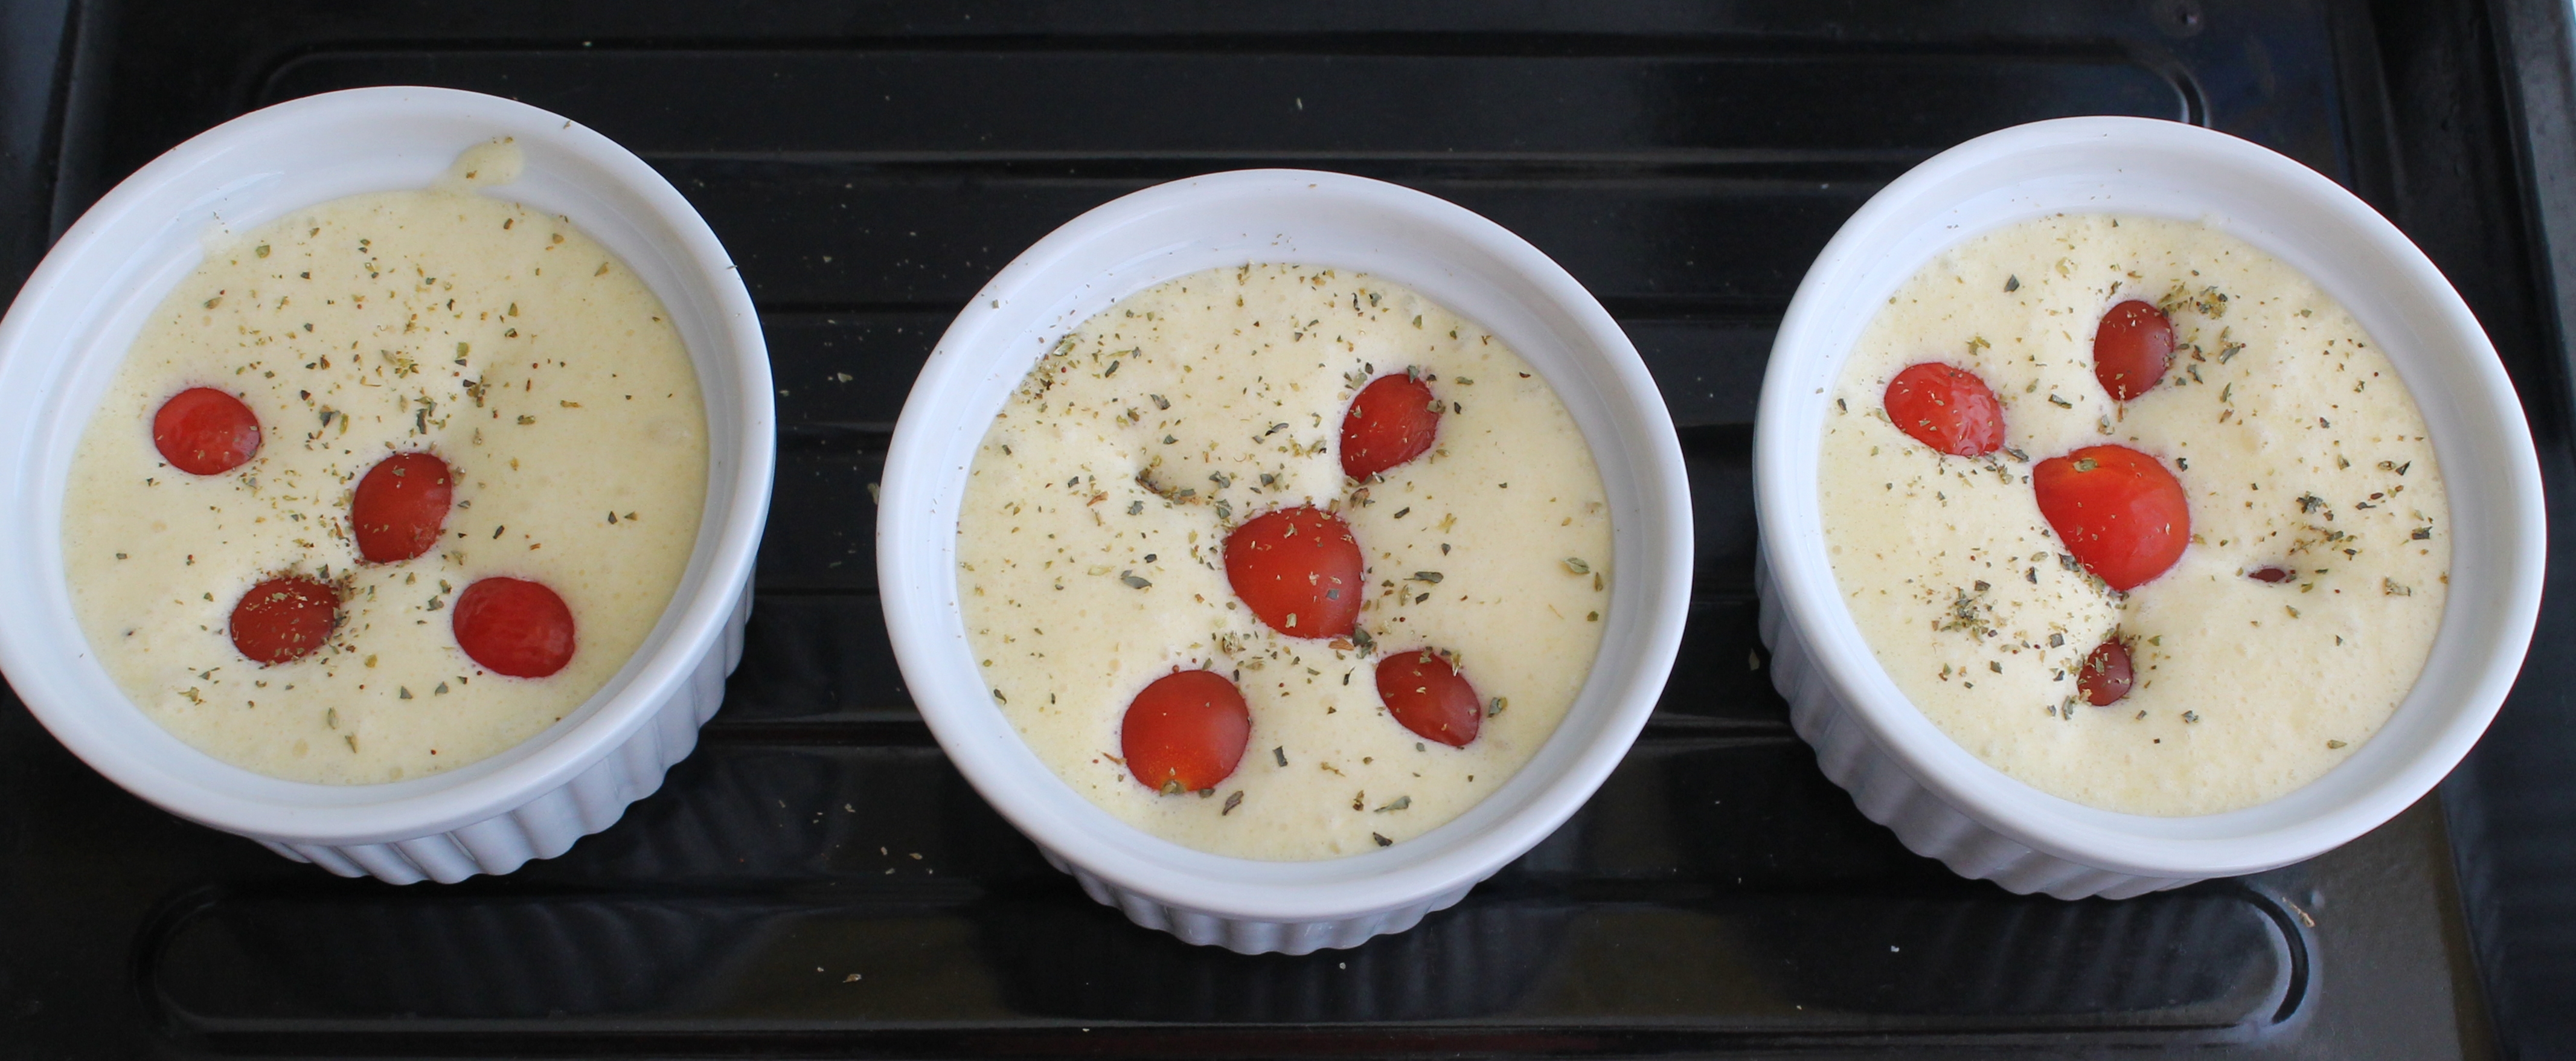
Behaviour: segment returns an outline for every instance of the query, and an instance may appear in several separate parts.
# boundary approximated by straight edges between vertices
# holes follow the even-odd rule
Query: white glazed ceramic
[[[1086,213],[1034,245],[1001,271],[950,327],[921,373],[899,421],[883,477],[877,558],[889,629],[907,685],[940,743],[979,792],[1097,900],[1192,943],[1301,954],[1407,929],[1546,837],[1591,795],[1629,747],[1656,701],[1677,651],[1689,591],[1692,538],[1687,486],[1676,436],[1659,393],[1627,338],[1593,298],[1552,260],[1499,226],[1449,202],[1383,182],[1330,173],[1272,170],[1224,173],[1147,188]],[[1492,331],[1531,362],[1557,391],[1591,446],[1608,491],[1618,568],[1601,652],[1585,686],[1556,733],[1517,776],[1457,819],[1409,842],[1344,859],[1267,863],[1194,851],[1127,826],[1071,790],[1033,754],[993,702],[968,648],[955,579],[957,515],[969,465],[988,426],[1037,357],[1063,334],[1123,296],[1191,272],[1256,262],[1294,262],[1368,272],[1411,287]]]
[[[508,872],[609,826],[694,746],[697,728],[720,704],[724,678],[738,658],[752,558],[766,514],[774,456],[774,410],[764,344],[749,297],[718,241],[687,202],[643,161],[596,133],[551,113],[495,97],[444,89],[399,87],[344,91],[284,103],[233,120],[173,148],[110,191],[65,234],[29,279],[0,325],[0,667],[36,717],[75,753],[116,783],[171,812],[340,873],[404,883]],[[83,428],[147,315],[213,244],[297,208],[357,193],[427,187],[464,149],[500,136],[515,137],[527,160],[521,180],[481,192],[562,214],[613,251],[661,297],[692,354],[707,406],[711,464],[699,538],[673,602],[634,657],[591,699],[548,730],[497,756],[448,773],[381,785],[329,786],[272,779],[222,763],[182,743],[134,708],[87,649],[67,595],[59,530],[68,468]]]
[[[2289,864],[2329,850],[2390,819],[2437,784],[2480,737],[2515,678],[2534,626],[2546,553],[2537,460],[2517,396],[2485,335],[2451,286],[2411,242],[2359,199],[2300,163],[2234,137],[2182,124],[2131,118],[2072,118],[2018,126],[1972,140],[1929,160],[1886,187],[1845,224],[1807,274],[1779,330],[1761,396],[1755,459],[1761,550],[1762,637],[1773,647],[1774,680],[1827,774],[1913,850],[2018,893],[2121,897]],[[2344,764],[2273,802],[2224,814],[2170,818],[2111,813],[2048,795],[1992,769],[1948,738],[1910,704],[1877,662],[1840,598],[1821,534],[1817,452],[1828,394],[1859,334],[1893,290],[1941,250],[1985,231],[2055,212],[2113,212],[2205,221],[2294,265],[2354,313],[2395,365],[2427,419],[2450,494],[2450,601],[2425,670],[2387,725]]]

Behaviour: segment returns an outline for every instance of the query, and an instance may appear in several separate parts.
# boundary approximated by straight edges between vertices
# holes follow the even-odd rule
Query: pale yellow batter
[[[1207,852],[1275,860],[1330,858],[1402,842],[1451,819],[1508,779],[1547,739],[1581,687],[1599,645],[1613,568],[1603,486],[1582,436],[1545,380],[1499,340],[1411,291],[1366,275],[1288,265],[1257,265],[1193,274],[1132,296],[1091,319],[1046,354],[988,431],[971,473],[960,530],[960,588],[972,644],[996,699],[1042,760],[1085,797],[1140,829]],[[1337,507],[1363,549],[1370,595],[1359,620],[1380,654],[1432,646],[1454,650],[1480,697],[1505,702],[1465,749],[1423,741],[1385,714],[1372,677],[1379,656],[1357,645],[1281,637],[1238,605],[1222,568],[1223,537],[1235,524],[1267,510],[1303,504]],[[1137,782],[1117,759],[1121,718],[1138,689],[1174,668],[1205,665],[1237,679],[1251,709],[1252,739],[1238,769],[1208,795],[1161,795]],[[1433,453],[1391,470],[1359,496],[1343,476],[1337,447],[1343,412],[1359,385],[1412,366],[1447,403]]]
[[[1989,764],[2044,791],[2099,808],[2154,815],[2200,815],[2258,805],[2310,782],[2352,754],[2385,723],[2424,665],[2446,601],[2449,525],[2442,480],[2422,416],[2386,358],[2345,309],[2295,270],[2241,240],[2199,223],[2087,214],[2044,218],[1974,238],[1946,252],[1902,286],[1866,329],[1840,379],[1822,440],[1821,504],[1838,583],[1864,635],[1894,681],[1939,728]],[[2192,542],[2173,569],[2122,596],[2065,563],[2028,483],[2031,463],[2088,445],[2120,443],[2161,459],[2183,484],[2191,506]],[[1887,381],[1906,366],[1931,359],[1975,370],[2003,402],[2008,453],[1978,458],[1940,455],[1893,428],[1881,408]],[[2133,297],[2168,309],[2179,350],[2165,382],[2120,408],[2093,376],[2093,330],[2107,308]],[[2128,698],[2100,709],[2077,699],[2076,669],[2115,628],[2132,649],[2138,683]],[[2278,586],[2245,575],[2272,565],[2296,572]]]
[[[694,544],[706,482],[705,416],[689,355],[654,293],[572,222],[474,191],[515,177],[518,150],[504,142],[469,152],[436,189],[358,195],[297,211],[214,249],[153,314],[88,426],[71,471],[63,530],[70,591],[87,638],[118,685],[157,723],[217,759],[278,778],[334,784],[379,783],[456,768],[514,746],[577,708],[626,662],[668,605]],[[577,621],[578,651],[565,669],[540,680],[487,674],[456,646],[446,608],[474,580],[496,574],[541,581],[562,596]],[[356,479],[391,451],[435,451],[459,476],[442,546],[409,562],[364,565],[347,528]],[[346,620],[329,646],[299,660],[265,668],[241,657],[226,632],[235,601],[255,582],[280,571],[348,581]],[[262,423],[263,446],[248,464],[201,478],[163,464],[151,437],[152,414],[169,396],[194,385],[240,395]]]

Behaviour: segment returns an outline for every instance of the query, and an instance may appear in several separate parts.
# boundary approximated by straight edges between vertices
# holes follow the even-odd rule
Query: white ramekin
[[[116,783],[174,814],[258,841],[286,857],[399,883],[509,872],[532,858],[552,857],[613,822],[693,748],[698,727],[720,704],[724,678],[739,657],[752,561],[766,513],[774,460],[774,407],[764,344],[749,296],[719,243],[690,205],[647,164],[599,134],[545,111],[481,93],[397,86],[336,92],[263,108],[193,138],[139,170],[95,204],[43,259],[0,324],[0,667],[35,716],[72,751]],[[710,444],[708,491],[695,549],[671,605],[635,655],[591,699],[548,730],[497,756],[449,773],[381,785],[329,786],[272,779],[219,762],[172,737],[131,704],[86,647],[68,595],[59,529],[69,464],[85,424],[151,309],[223,238],[305,206],[361,192],[428,187],[466,147],[514,136],[527,161],[521,179],[483,192],[563,215],[608,247],[661,297],[691,352],[705,400]]]
[[[1097,900],[1188,941],[1252,953],[1350,946],[1414,926],[1547,836],[1585,801],[1622,757],[1655,704],[1676,653],[1689,595],[1692,539],[1688,489],[1676,435],[1657,389],[1624,333],[1581,285],[1527,242],[1461,206],[1395,185],[1334,173],[1266,169],[1216,174],[1148,188],[1087,212],[1037,243],[1002,270],[955,321],[926,364],[899,419],[882,483],[877,560],[889,630],[907,685],[941,745],[981,794]],[[1515,778],[1455,820],[1401,845],[1336,860],[1268,862],[1201,853],[1128,827],[1066,786],[1030,750],[992,701],[968,647],[955,578],[958,511],[974,450],[1011,392],[1047,345],[1120,297],[1189,272],[1261,262],[1303,263],[1369,272],[1409,286],[1494,332],[1531,362],[1557,391],[1590,444],[1607,488],[1618,566],[1602,649],[1583,690],[1557,731]]]
[[[1778,333],[1762,391],[1755,446],[1763,639],[1773,647],[1774,681],[1827,774],[1912,850],[2018,893],[2121,897],[2285,865],[2327,851],[2384,822],[2426,794],[2478,740],[2513,682],[2533,630],[2545,563],[2545,525],[2536,457],[2517,395],[2484,333],[2451,286],[2407,237],[2353,195],[2300,163],[2232,136],[2171,122],[2107,117],[2061,119],[2018,126],[1971,140],[1920,165],[1874,196],[1833,238],[1804,279]],[[2354,313],[2392,361],[2426,417],[2450,494],[2452,563],[2448,606],[2424,672],[2387,725],[2344,764],[2276,801],[2225,814],[2160,818],[2103,811],[2043,793],[1982,763],[1915,710],[1878,663],[1838,594],[1818,515],[1818,449],[1828,396],[1858,335],[1893,290],[1942,249],[2007,224],[2059,213],[2113,212],[2201,221],[2251,242],[2303,272]]]

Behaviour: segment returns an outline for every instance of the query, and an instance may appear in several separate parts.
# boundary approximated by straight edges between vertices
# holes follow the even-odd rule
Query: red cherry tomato
[[[2096,707],[2108,706],[2124,698],[2131,690],[2134,678],[2131,658],[2125,646],[2116,636],[2099,645],[2087,658],[2078,673],[2078,686],[2086,701]]]
[[[1984,381],[1975,373],[1938,362],[1923,362],[1904,369],[1891,380],[1882,401],[1890,421],[1906,434],[1941,453],[1975,457],[2001,449],[2005,439],[2001,406]]]
[[[443,460],[433,454],[417,451],[392,454],[367,471],[354,492],[351,508],[352,527],[362,556],[371,563],[393,563],[422,555],[437,544],[453,498],[453,474]]]
[[[2094,340],[2095,370],[2098,382],[2115,400],[2128,401],[2148,391],[2162,381],[2171,364],[2174,341],[2171,320],[2154,305],[2141,300],[2126,300],[2112,307],[2099,322]]]
[[[1347,524],[1337,516],[1309,505],[1266,512],[1237,527],[1226,539],[1223,553],[1227,579],[1237,595],[1261,622],[1288,636],[1319,639],[1346,636],[1353,631],[1364,591],[1361,552]]]
[[[576,650],[575,623],[569,608],[554,591],[540,583],[508,577],[486,577],[468,586],[451,607],[453,633],[460,647],[479,665],[498,674],[526,678],[542,678],[557,672],[569,662]]]
[[[263,438],[257,417],[237,397],[212,388],[198,387],[185,390],[165,401],[153,418],[153,440],[166,462],[189,474],[208,476],[228,471],[248,461],[259,449]]]
[[[303,657],[325,644],[338,622],[340,600],[337,590],[329,584],[308,577],[282,576],[260,582],[243,595],[233,610],[229,622],[229,634],[239,653],[261,665],[275,665]]]
[[[2115,590],[2127,591],[2162,574],[2178,560],[2189,541],[2191,522],[2183,487],[2155,458],[2123,446],[2109,445],[2084,448],[2039,462],[2031,476],[2038,506],[2071,555]]]
[[[1121,744],[1127,767],[1140,783],[1165,794],[1210,790],[1234,772],[1249,741],[1250,719],[1245,700],[1233,682],[1208,670],[1173,671],[1139,692],[1122,718]]]
[[[1461,748],[1479,735],[1484,705],[1468,681],[1445,659],[1428,648],[1383,657],[1375,669],[1375,680],[1383,703],[1400,724],[1422,738]]]
[[[1341,427],[1340,454],[1346,476],[1361,480],[1403,464],[1428,451],[1433,446],[1442,404],[1424,382],[1408,374],[1383,376],[1369,383],[1352,399]]]

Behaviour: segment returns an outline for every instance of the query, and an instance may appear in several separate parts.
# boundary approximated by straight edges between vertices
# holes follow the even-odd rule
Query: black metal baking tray
[[[437,84],[507,95],[574,117],[637,150],[693,200],[734,254],[764,316],[780,391],[782,461],[745,660],[698,751],[612,829],[516,874],[443,887],[341,880],[164,815],[108,785],[0,699],[0,1054],[31,1057],[255,1055],[1990,1055],[2197,1051],[2223,1057],[2547,1056],[2575,1052],[2576,782],[2568,594],[2550,593],[2525,681],[2479,753],[2439,794],[2348,847],[2293,868],[2117,903],[2016,897],[1908,854],[1822,778],[1768,685],[1752,627],[1749,423],[1772,329],[1810,259],[1844,218],[1889,178],[1956,141],[2017,122],[2078,113],[2141,114],[2209,125],[2286,152],[2355,190],[2415,237],[2469,298],[2523,392],[2554,498],[2569,496],[2571,399],[2562,316],[2576,301],[2567,9],[2545,3],[2133,0],[1566,5],[1537,2],[1223,4],[403,3],[33,0],[0,8],[0,291],[113,182],[183,138],[267,102],[362,84]],[[953,311],[1021,247],[1090,206],[1166,178],[1267,164],[1334,168],[1449,197],[1523,234],[1594,290],[1638,343],[1682,430],[1700,529],[1695,603],[1681,663],[1643,740],[1581,815],[1451,911],[1356,950],[1255,958],[1181,945],[1089,902],[959,781],[907,702],[875,595],[869,491],[907,384]]]

